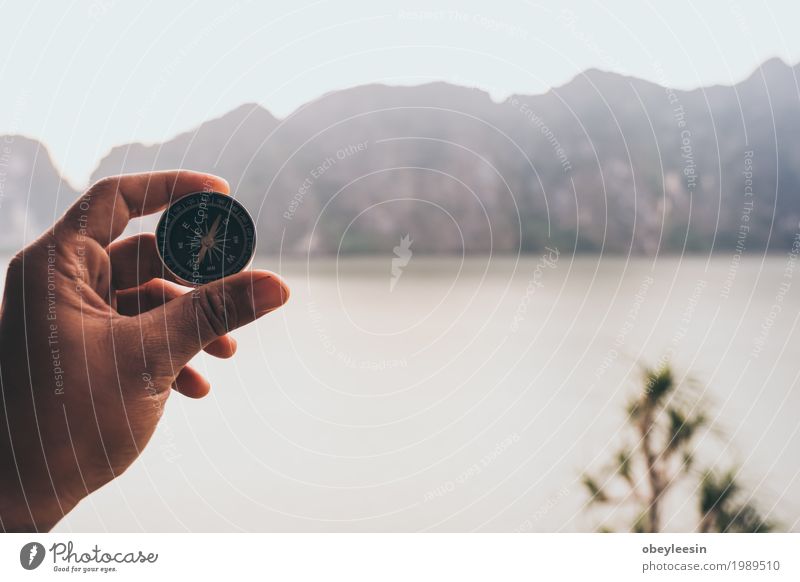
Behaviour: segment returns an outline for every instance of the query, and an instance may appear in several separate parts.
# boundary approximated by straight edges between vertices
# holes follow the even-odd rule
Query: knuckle
[[[118,181],[116,177],[108,176],[100,179],[91,185],[87,191],[87,195],[111,192],[115,192]]]
[[[204,317],[207,324],[214,334],[218,336],[224,335],[232,329],[237,328],[237,313],[235,303],[230,295],[223,286],[205,287],[200,294],[199,300],[200,306],[200,310]]]
[[[10,260],[7,269],[7,277],[17,276],[22,275],[23,271],[24,263],[24,255],[23,251],[18,251]]]
[[[38,275],[40,266],[46,260],[47,248],[44,244],[41,245],[34,243],[17,252],[9,261],[7,268],[7,279],[24,277],[27,272],[29,280],[32,275]]]

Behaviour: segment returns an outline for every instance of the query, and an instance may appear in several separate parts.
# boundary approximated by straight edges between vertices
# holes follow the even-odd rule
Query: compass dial
[[[174,202],[162,215],[156,230],[158,252],[165,267],[183,283],[198,286],[236,273],[246,268],[253,258],[255,246],[255,225],[247,210],[230,196],[215,192],[197,192],[182,197]]]

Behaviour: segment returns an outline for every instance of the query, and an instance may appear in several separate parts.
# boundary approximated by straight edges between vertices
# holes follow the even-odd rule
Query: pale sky
[[[794,65],[800,58],[800,3],[785,1],[580,1],[568,2],[482,1],[306,1],[173,2],[106,0],[50,1],[13,0],[1,3],[5,57],[0,68],[0,133],[16,132],[39,139],[48,146],[58,167],[75,186],[83,186],[98,161],[112,146],[133,141],[160,142],[247,102],[259,102],[280,117],[303,103],[332,90],[368,83],[411,84],[440,79],[488,89],[496,100],[513,93],[538,93],[563,83],[589,67],[613,70],[680,88],[739,82],[768,58],[777,56]]]

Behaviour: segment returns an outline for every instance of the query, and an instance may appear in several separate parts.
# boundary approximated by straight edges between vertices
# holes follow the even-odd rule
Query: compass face
[[[245,208],[230,196],[214,192],[196,192],[178,199],[162,214],[156,230],[157,248],[163,263],[168,270],[184,283],[197,286],[234,274],[246,268],[252,260],[255,247],[255,224]]]

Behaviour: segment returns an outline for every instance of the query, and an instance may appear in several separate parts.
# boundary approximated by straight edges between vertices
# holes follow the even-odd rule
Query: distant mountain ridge
[[[790,248],[800,222],[800,94],[796,69],[774,58],[735,86],[716,86],[688,91],[670,90],[650,82],[592,69],[541,95],[514,95],[497,104],[483,91],[440,82],[411,87],[369,85],[333,92],[305,105],[281,121],[257,104],[247,104],[158,145],[129,144],[115,147],[100,161],[92,179],[117,173],[181,167],[217,173],[229,180],[236,194],[257,218],[261,250],[271,253],[390,253],[405,234],[414,240],[414,253],[534,252],[548,245],[567,251],[651,254],[663,252],[734,250],[749,252]],[[12,154],[29,172],[16,173],[0,207],[0,229],[14,228],[7,208],[18,215],[29,184],[36,184],[32,221],[46,225],[54,212],[54,191],[62,202],[77,195],[54,171],[48,157],[25,145]]]
[[[29,242],[39,236],[63,211],[77,196],[78,192],[65,180],[61,177],[47,149],[39,141],[20,135],[0,135],[0,249],[9,250],[18,250],[25,242]]]

